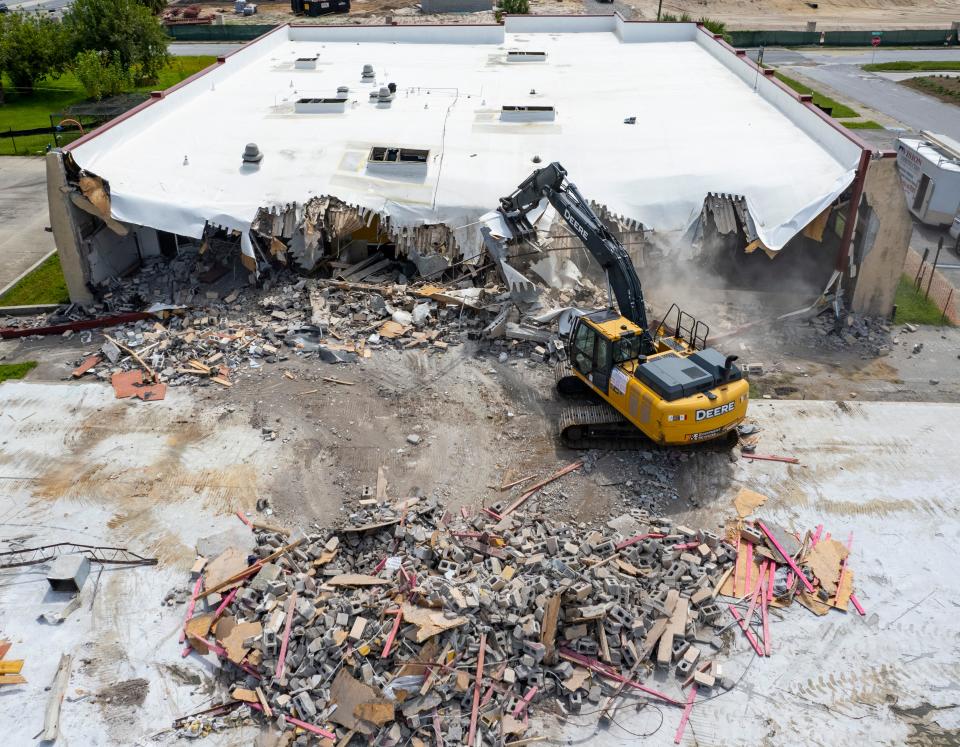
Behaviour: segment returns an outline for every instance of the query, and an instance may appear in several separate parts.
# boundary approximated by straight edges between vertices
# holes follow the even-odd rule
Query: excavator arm
[[[526,216],[545,197],[584,244],[606,273],[621,314],[643,330],[644,348],[652,348],[652,338],[649,332],[642,287],[627,251],[597,216],[575,186],[566,179],[567,173],[558,162],[554,162],[536,171],[521,184],[511,195],[500,199],[500,211],[508,221],[516,239],[531,238],[536,232]]]

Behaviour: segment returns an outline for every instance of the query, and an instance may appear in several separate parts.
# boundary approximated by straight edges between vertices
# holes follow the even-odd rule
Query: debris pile
[[[726,536],[674,524],[673,520],[638,511],[639,522],[614,521],[600,529],[513,514],[517,501],[454,517],[434,499],[412,498],[388,506],[381,503],[352,515],[348,527],[296,536],[259,525],[253,557],[232,548],[207,563],[201,558],[182,638],[198,654],[214,653],[223,663],[231,695],[222,704],[176,722],[179,727],[195,733],[236,723],[257,710],[281,728],[346,744],[354,736],[375,744],[507,744],[532,737],[531,710],[544,702],[566,714],[595,713],[611,719],[621,698],[637,696],[683,709],[684,724],[698,691],[733,688],[715,657],[724,645],[723,632],[738,623],[759,656],[770,654],[768,606],[785,606],[795,599],[820,615],[832,606],[845,609],[853,582],[845,558],[828,539],[809,533],[803,542],[768,523],[744,519],[761,501],[738,498],[739,518],[728,525]],[[665,684],[645,685],[654,670],[671,673]],[[728,605],[717,600],[720,594],[734,597]],[[201,600],[206,610],[193,614]]]

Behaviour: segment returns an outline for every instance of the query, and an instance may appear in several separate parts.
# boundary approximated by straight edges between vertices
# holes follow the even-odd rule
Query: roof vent
[[[257,164],[262,160],[263,156],[258,147],[255,143],[248,143],[245,147],[242,157],[243,162],[249,164]]]
[[[318,57],[314,56],[312,57],[303,57],[295,59],[295,69],[316,69]]]
[[[429,150],[416,149],[386,146],[376,146],[370,149],[367,162],[367,166],[370,171],[392,176],[423,176],[426,172],[429,160]]]
[[[501,110],[501,121],[510,122],[551,122],[555,120],[557,114],[553,106],[512,106],[504,105]]]
[[[349,87],[344,85],[337,88],[337,96],[343,98],[347,98],[349,93]]]
[[[508,50],[507,55],[507,62],[546,62],[546,52],[534,51]]]
[[[296,100],[294,109],[296,113],[340,113],[345,112],[348,99],[346,96],[342,97],[319,98],[303,98]]]
[[[362,70],[362,80],[372,80],[375,76],[374,70],[372,64],[364,64]]]

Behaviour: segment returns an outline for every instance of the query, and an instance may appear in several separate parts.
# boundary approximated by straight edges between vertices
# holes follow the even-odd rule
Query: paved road
[[[861,103],[898,121],[911,130],[929,130],[960,139],[960,108],[917,92],[881,75],[866,72],[860,66],[875,60],[871,50],[831,49],[789,49],[771,48],[764,51],[764,62],[782,68],[788,75],[799,74],[834,89],[842,98]],[[960,49],[877,49],[875,57],[876,62],[915,60],[960,61]],[[749,50],[750,57],[756,58],[757,50]]]
[[[52,233],[43,230],[49,225],[47,202],[45,162],[44,158],[5,156],[0,158],[0,291],[31,266],[55,248]]]

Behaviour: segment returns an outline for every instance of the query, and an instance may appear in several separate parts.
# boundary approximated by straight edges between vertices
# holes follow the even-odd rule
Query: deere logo
[[[563,216],[566,221],[575,229],[585,242],[588,240],[588,234],[586,230],[574,217],[566,207]]]
[[[733,411],[735,407],[734,401],[714,408],[698,410],[696,412],[696,420],[699,421],[711,418]]]

